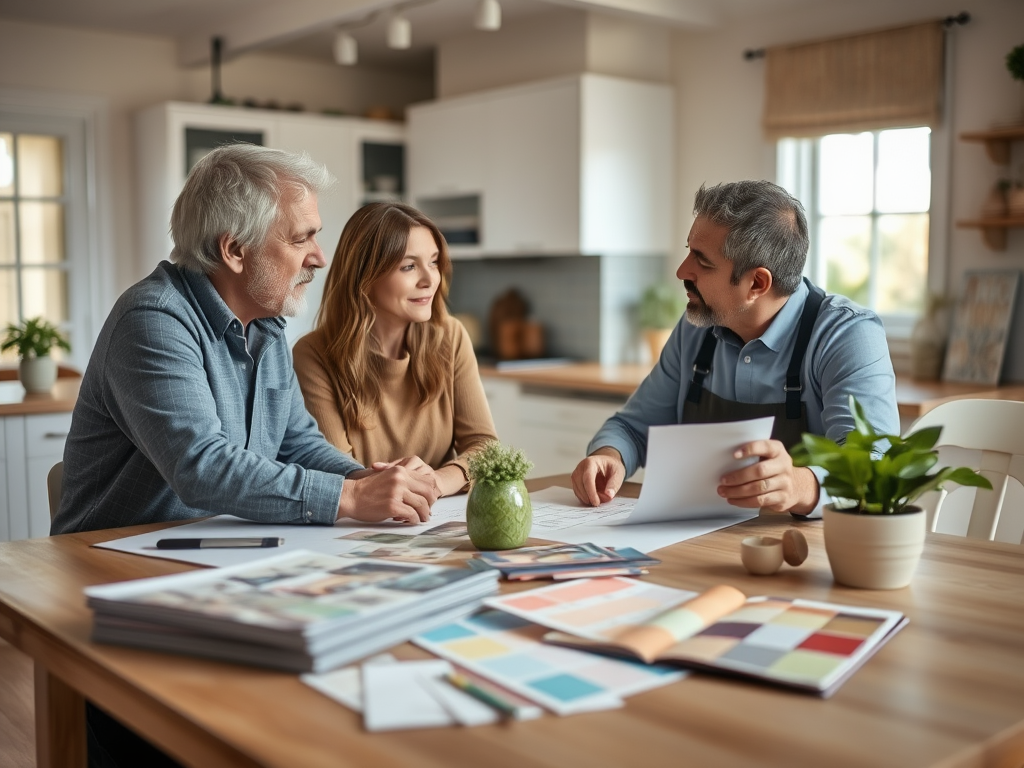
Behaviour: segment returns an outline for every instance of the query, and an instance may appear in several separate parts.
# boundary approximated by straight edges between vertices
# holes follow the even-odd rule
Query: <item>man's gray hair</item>
[[[762,180],[721,183],[709,188],[703,184],[696,194],[693,212],[695,216],[703,216],[716,224],[727,227],[729,231],[724,244],[724,254],[733,264],[732,279],[735,284],[743,274],[754,268],[763,267],[771,272],[775,289],[783,296],[791,295],[799,286],[809,247],[808,228],[802,204],[778,185]]]
[[[258,252],[263,247],[278,216],[282,196],[290,191],[301,199],[311,193],[319,195],[329,189],[335,181],[326,167],[315,162],[305,153],[295,154],[245,143],[234,143],[214,149],[193,167],[173,207],[170,230],[174,245],[170,259],[188,270],[212,274],[221,264],[219,239],[227,233],[242,246]]]

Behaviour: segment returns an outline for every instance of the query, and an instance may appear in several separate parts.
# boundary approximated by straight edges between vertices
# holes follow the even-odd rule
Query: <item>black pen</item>
[[[156,546],[160,549],[193,549],[216,548],[265,548],[281,546],[285,539],[277,537],[253,537],[251,538],[171,538],[158,540]]]

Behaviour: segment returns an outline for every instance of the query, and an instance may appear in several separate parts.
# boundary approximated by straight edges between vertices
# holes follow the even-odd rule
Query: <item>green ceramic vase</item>
[[[526,542],[532,526],[532,506],[524,482],[520,480],[506,482],[494,485],[486,483],[474,483],[467,499],[467,525],[469,536],[474,546],[481,550],[501,550],[518,548]]]

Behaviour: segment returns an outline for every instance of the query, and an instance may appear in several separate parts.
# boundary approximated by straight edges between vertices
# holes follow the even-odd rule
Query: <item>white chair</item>
[[[62,491],[63,465],[62,461],[52,466],[47,475],[47,488],[50,516],[52,521],[59,509]]]
[[[939,426],[944,427],[936,447],[954,447],[979,452],[982,458],[974,467],[992,483],[993,490],[971,489],[975,494],[966,533],[968,537],[994,540],[1010,482],[1011,476],[1024,485],[1024,402],[980,399],[961,399],[942,403],[916,420],[907,433],[927,427]],[[936,494],[929,494],[938,499],[930,513],[930,530],[935,531],[943,504],[949,492],[944,490]],[[1020,543],[1024,544],[1024,534]]]

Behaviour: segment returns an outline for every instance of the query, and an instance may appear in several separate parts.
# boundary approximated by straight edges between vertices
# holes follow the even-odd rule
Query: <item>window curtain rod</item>
[[[948,29],[956,25],[966,25],[972,20],[969,12],[963,11],[954,16],[947,16],[942,21],[944,27]],[[761,48],[757,49],[745,49],[742,55],[744,59],[748,61],[764,58],[766,54],[766,48]]]

